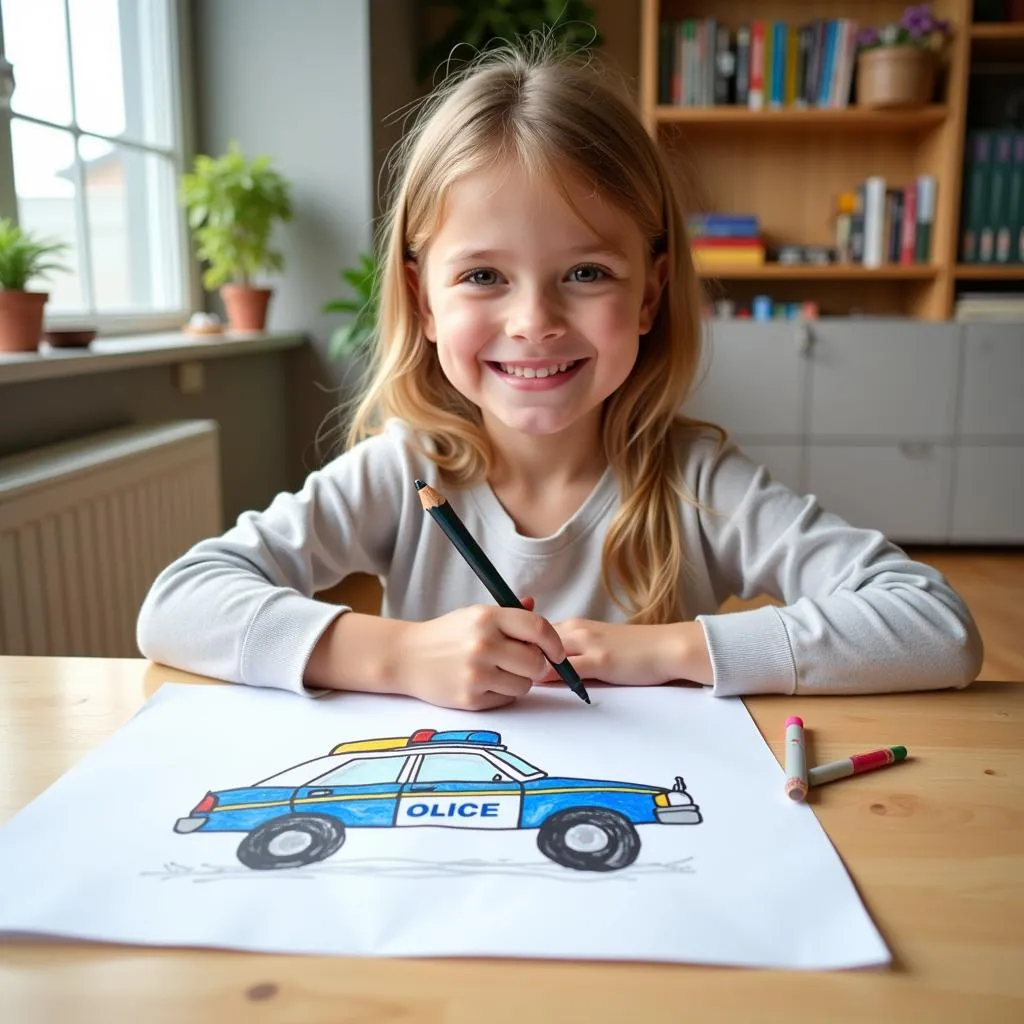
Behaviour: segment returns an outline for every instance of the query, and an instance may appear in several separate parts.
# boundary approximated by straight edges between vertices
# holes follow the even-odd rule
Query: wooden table
[[[755,698],[747,706],[778,757],[782,751],[780,723],[791,713],[807,721],[811,761],[828,761],[889,741],[907,744],[914,761],[811,791],[816,813],[851,872],[869,910],[895,956],[892,968],[827,972],[775,971],[648,964],[604,964],[479,960],[401,960],[301,957],[44,942],[0,943],[0,1021],[14,1022],[257,1022],[527,1024],[539,1022],[778,1021],[1024,1021],[1024,684],[980,683],[966,691],[880,697]],[[112,733],[166,680],[209,682],[139,661],[0,657],[0,823],[6,820]]]

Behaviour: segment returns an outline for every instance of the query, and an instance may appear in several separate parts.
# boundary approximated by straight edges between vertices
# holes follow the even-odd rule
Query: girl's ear
[[[639,321],[639,335],[645,335],[650,331],[658,311],[667,276],[667,253],[658,253],[652,260],[648,269],[646,277]]]
[[[420,319],[421,326],[425,337],[431,342],[436,342],[436,335],[435,322],[430,308],[426,285],[421,269],[414,260],[407,260],[404,264],[404,268],[407,284],[414,299]]]

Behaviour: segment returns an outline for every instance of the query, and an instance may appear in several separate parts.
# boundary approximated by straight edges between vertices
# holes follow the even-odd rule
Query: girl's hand
[[[480,710],[507,705],[527,694],[534,683],[546,675],[549,668],[545,653],[557,662],[565,657],[561,640],[551,624],[532,611],[533,603],[527,598],[526,609],[507,609],[492,605],[474,605],[422,623],[406,622],[400,636],[396,672],[406,693],[433,704],[459,709]]]
[[[683,679],[710,684],[713,680],[713,673],[702,627],[696,622],[655,625],[612,624],[583,619],[574,619],[554,624],[569,659],[581,678],[623,685],[653,685]],[[541,682],[560,682],[556,672],[550,668]]]

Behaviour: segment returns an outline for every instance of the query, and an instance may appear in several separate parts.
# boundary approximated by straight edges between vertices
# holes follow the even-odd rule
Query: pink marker
[[[794,801],[801,801],[806,798],[808,790],[808,782],[804,741],[803,721],[800,717],[792,716],[786,719],[785,744],[785,792]]]

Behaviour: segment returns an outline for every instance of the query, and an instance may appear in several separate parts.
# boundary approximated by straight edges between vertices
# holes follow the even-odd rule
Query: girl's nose
[[[537,343],[550,342],[566,334],[565,316],[556,297],[537,290],[533,291],[524,290],[511,300],[507,319],[506,332],[509,337],[515,340]]]

